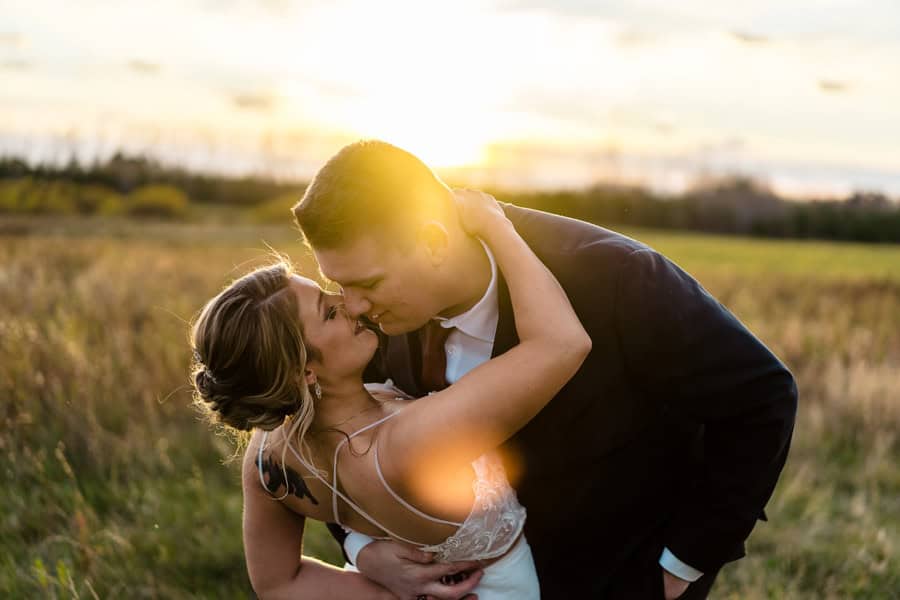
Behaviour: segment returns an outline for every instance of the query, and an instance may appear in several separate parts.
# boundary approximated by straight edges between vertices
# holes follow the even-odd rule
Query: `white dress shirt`
[[[491,358],[499,315],[497,272],[496,260],[487,245],[482,241],[482,245],[489,260],[491,269],[491,279],[486,291],[480,300],[469,310],[459,315],[449,318],[435,317],[444,328],[453,328],[445,343],[446,361],[446,378],[449,384],[454,383],[471,370]],[[703,573],[680,561],[669,549],[665,548],[658,562],[667,571],[682,579],[693,582],[700,578]],[[357,532],[350,532],[344,544],[345,550],[352,563],[355,564],[358,552],[373,539]]]
[[[491,266],[491,278],[487,290],[480,300],[466,312],[451,318],[434,317],[445,328],[453,328],[445,343],[446,363],[446,378],[449,384],[454,383],[471,370],[491,358],[499,315],[496,262],[489,248],[482,242]]]

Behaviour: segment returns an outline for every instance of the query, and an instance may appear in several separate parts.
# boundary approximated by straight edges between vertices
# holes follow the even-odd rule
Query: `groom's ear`
[[[424,221],[419,230],[418,237],[418,241],[423,247],[428,258],[433,266],[438,266],[444,262],[448,256],[449,252],[449,235],[447,230],[443,223],[435,220]]]

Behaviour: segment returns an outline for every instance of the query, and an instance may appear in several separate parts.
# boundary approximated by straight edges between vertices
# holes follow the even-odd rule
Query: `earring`
[[[313,385],[313,391],[314,395],[317,400],[321,400],[322,398],[322,390],[320,384],[316,381]]]

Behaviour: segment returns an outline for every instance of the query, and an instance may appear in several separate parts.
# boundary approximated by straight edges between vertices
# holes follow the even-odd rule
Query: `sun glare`
[[[309,15],[316,26],[304,23],[304,35],[298,38],[297,45],[329,48],[327,53],[317,53],[314,60],[300,49],[292,53],[302,64],[302,80],[288,78],[282,87],[296,110],[308,118],[314,115],[316,125],[353,137],[382,139],[415,153],[430,165],[439,168],[473,166],[483,163],[486,146],[498,136],[497,97],[506,87],[498,84],[498,69],[468,68],[462,73],[459,65],[479,65],[486,61],[484,46],[468,41],[469,37],[496,39],[496,31],[482,32],[473,25],[472,7],[463,2],[459,10],[441,10],[436,17],[432,10],[412,1],[405,0],[388,11],[378,4],[354,5],[351,18],[342,4],[318,8]],[[324,36],[327,31],[341,31],[340,38]],[[459,31],[466,31],[466,38],[459,37]]]
[[[414,153],[430,166],[440,168],[471,166],[480,164],[484,159],[484,152],[487,141],[481,140],[465,131],[455,130],[450,126],[432,126],[427,128],[419,127],[417,123],[408,123],[401,120],[386,121],[380,126],[372,128],[372,134],[366,133],[365,137],[372,137],[384,140]]]
[[[415,153],[433,167],[457,167],[477,165],[483,161],[485,149],[495,133],[488,107],[475,105],[451,92],[447,83],[432,76],[429,81],[394,81],[388,93],[376,86],[365,90],[363,99],[353,104],[344,116],[343,125],[348,131],[362,137],[382,139]]]

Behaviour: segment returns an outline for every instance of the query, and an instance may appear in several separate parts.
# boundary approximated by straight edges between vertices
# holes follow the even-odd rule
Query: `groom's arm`
[[[358,556],[363,549],[377,540],[369,536],[355,531],[347,532],[339,525],[335,523],[327,523],[327,528],[340,545],[346,562],[354,567],[358,568]]]
[[[701,572],[714,571],[724,563],[743,556],[743,544],[770,497],[787,456],[797,405],[797,389],[793,378],[783,364],[732,315],[693,279],[667,259],[649,248],[632,251],[621,266],[617,281],[616,315],[617,333],[630,375],[667,409],[704,424],[704,458],[699,472],[688,475],[698,482],[681,502],[665,535],[664,544],[679,561]]]

